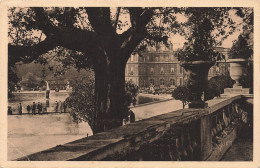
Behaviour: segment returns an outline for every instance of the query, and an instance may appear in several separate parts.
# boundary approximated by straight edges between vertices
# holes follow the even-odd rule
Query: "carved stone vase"
[[[191,93],[191,101],[189,104],[189,108],[204,108],[208,106],[207,103],[204,102],[204,98],[202,98],[202,97],[205,92],[207,87],[208,75],[209,69],[216,63],[212,61],[193,61],[191,62],[185,62],[181,63],[181,66],[186,70],[187,74],[187,86],[189,89]]]
[[[243,74],[244,69],[245,65],[248,62],[246,61],[248,60],[244,59],[238,58],[240,59],[229,59],[228,61],[230,65],[230,75],[233,80],[235,80],[235,84],[233,84],[233,88],[237,88],[242,86],[241,85],[239,81],[239,80]]]

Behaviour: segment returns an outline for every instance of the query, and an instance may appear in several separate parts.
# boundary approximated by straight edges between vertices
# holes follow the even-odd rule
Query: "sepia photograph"
[[[259,145],[255,146],[255,114],[259,110],[254,107],[255,85],[254,71],[256,55],[255,50],[255,16],[256,9],[252,6],[194,6],[180,5],[152,6],[148,4],[143,6],[115,5],[110,6],[81,4],[79,6],[31,5],[19,6],[14,3],[5,7],[6,42],[2,43],[6,46],[6,78],[7,88],[3,89],[6,93],[6,103],[1,111],[6,117],[6,150],[6,162],[29,163],[36,161],[75,161],[71,165],[77,161],[109,161],[140,164],[149,161],[159,161],[163,163],[186,163],[193,161],[204,163],[233,163],[237,162],[252,163],[257,160],[254,151],[259,150]]]

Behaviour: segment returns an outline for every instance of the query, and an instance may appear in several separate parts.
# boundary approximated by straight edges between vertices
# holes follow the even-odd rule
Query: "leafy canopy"
[[[247,59],[251,57],[253,53],[253,51],[251,47],[249,46],[248,42],[248,38],[247,38],[243,35],[241,34],[236,41],[234,41],[233,45],[230,50],[229,53],[229,57],[230,59],[241,58]]]

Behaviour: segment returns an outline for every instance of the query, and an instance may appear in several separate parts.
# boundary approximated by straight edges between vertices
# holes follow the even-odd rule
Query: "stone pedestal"
[[[238,86],[233,88],[228,88],[224,89],[224,94],[249,94],[249,90],[251,89],[247,88],[242,88],[242,86]]]

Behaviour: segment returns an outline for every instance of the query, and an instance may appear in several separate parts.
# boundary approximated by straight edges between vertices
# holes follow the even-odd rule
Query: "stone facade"
[[[175,51],[171,49],[167,49],[162,47],[158,49],[153,49],[151,48],[146,51],[139,54],[133,54],[127,63],[125,71],[125,76],[127,81],[132,81],[140,87],[149,87],[152,83],[156,87],[164,88],[165,87],[171,87],[173,88],[180,85],[183,85],[186,79],[187,79],[185,70],[181,67],[179,62],[175,56],[174,58]],[[212,67],[209,71],[209,78],[217,75],[226,74],[226,76],[229,72],[228,67],[229,65],[223,61],[222,61]],[[224,48],[215,48],[227,57],[228,50]]]

